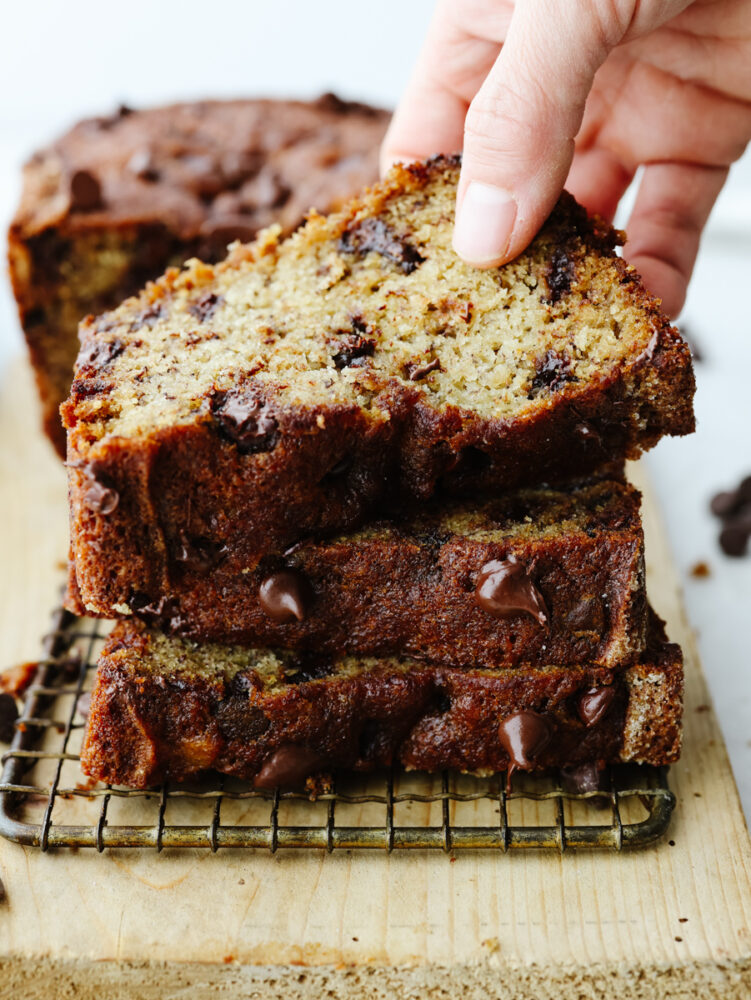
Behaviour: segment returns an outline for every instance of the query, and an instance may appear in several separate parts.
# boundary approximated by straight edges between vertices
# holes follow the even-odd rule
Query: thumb
[[[606,24],[607,14],[617,5],[561,0],[521,0],[517,3],[501,53],[471,104],[465,122],[463,163],[458,192],[453,248],[466,262],[482,267],[496,266],[514,257],[528,245],[552,209],[564,185],[574,152],[574,139],[580,127],[584,108],[596,71],[627,30],[629,18],[612,17],[613,25]]]

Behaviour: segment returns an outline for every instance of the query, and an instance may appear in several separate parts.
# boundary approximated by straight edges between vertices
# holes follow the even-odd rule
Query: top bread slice
[[[386,180],[327,219],[313,214],[304,228],[282,242],[273,230],[213,268],[197,261],[167,275],[113,312],[83,322],[75,380],[62,412],[68,433],[73,558],[83,603],[99,614],[128,601],[134,592],[150,592],[169,557],[167,531],[216,536],[254,566],[262,555],[279,551],[302,537],[344,530],[385,506],[428,497],[439,489],[463,495],[564,479],[589,472],[608,461],[635,456],[665,435],[692,431],[693,373],[688,349],[630,268],[614,252],[619,236],[564,195],[528,251],[504,267],[481,272],[463,263],[450,248],[459,159],[442,157],[392,171]]]

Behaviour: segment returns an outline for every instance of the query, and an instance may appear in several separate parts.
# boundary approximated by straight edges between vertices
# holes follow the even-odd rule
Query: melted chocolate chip
[[[558,247],[553,251],[548,272],[546,276],[549,293],[548,300],[552,303],[558,302],[561,297],[569,292],[571,284],[575,274],[574,265],[568,256],[567,251],[563,248]]]
[[[18,710],[15,699],[9,693],[0,693],[0,742],[9,743],[12,741],[15,731],[15,723],[19,716]]]
[[[204,322],[211,318],[219,307],[223,304],[223,298],[212,292],[204,292],[189,308],[189,312],[201,322]]]
[[[586,727],[592,727],[604,718],[611,708],[617,694],[615,684],[606,686],[590,688],[581,694],[577,703],[577,711],[580,718]]]
[[[432,372],[442,370],[440,362],[437,357],[428,362],[421,364],[407,364],[406,371],[407,378],[411,381],[416,381],[420,380]]]
[[[331,356],[336,368],[340,370],[347,367],[356,366],[363,363],[364,359],[373,355],[375,348],[375,341],[356,333],[346,333],[337,343],[338,351]]]
[[[475,591],[476,602],[484,610],[495,617],[502,618],[509,617],[522,613],[528,614],[543,626],[548,622],[548,614],[543,597],[522,564],[510,557],[506,560],[491,560],[482,567],[478,576]]]
[[[200,572],[205,572],[215,567],[225,559],[229,550],[225,544],[203,537],[195,537],[189,538],[185,534],[181,534],[179,545],[174,557],[176,561],[184,564],[188,569]]]
[[[532,399],[543,390],[551,392],[560,391],[567,383],[579,381],[570,371],[570,359],[552,350],[548,350],[543,357],[537,362],[536,373],[531,380],[528,398]]]
[[[270,727],[270,720],[259,707],[250,701],[250,692],[255,689],[247,674],[241,672],[235,675],[229,685],[229,697],[225,697],[216,709],[216,719],[218,727],[225,739],[246,741],[260,738]]]
[[[259,600],[262,610],[274,621],[280,624],[286,624],[296,620],[300,622],[306,618],[313,600],[313,590],[308,578],[295,569],[286,569],[273,574],[264,579],[259,589]]]
[[[444,714],[450,710],[451,706],[451,700],[448,694],[444,691],[439,690],[435,698],[435,708],[438,714]]]
[[[165,310],[162,302],[155,302],[144,307],[131,322],[129,331],[134,332],[143,327],[152,328],[158,321],[164,317]]]
[[[264,789],[274,789],[278,787],[295,787],[301,785],[307,776],[321,767],[324,759],[316,752],[304,747],[294,744],[287,743],[281,745],[265,762],[253,781],[254,787]]]
[[[106,486],[96,478],[89,469],[86,473],[88,480],[88,485],[83,494],[83,500],[88,509],[95,513],[109,515],[117,508],[119,501],[119,494],[115,489]]]
[[[499,740],[508,754],[512,770],[532,770],[540,754],[548,744],[553,734],[553,728],[550,721],[540,714],[530,711],[521,711],[503,720],[499,726]]]
[[[412,273],[425,259],[411,244],[397,234],[381,219],[370,217],[357,223],[343,233],[339,241],[339,248],[341,252],[363,256],[370,252],[375,252],[393,262],[406,274]]]
[[[307,652],[298,654],[285,664],[284,672],[285,682],[292,684],[299,684],[324,678],[331,675],[333,668],[331,660],[323,657],[316,653]]]
[[[254,453],[273,450],[278,440],[278,425],[269,405],[253,395],[249,390],[235,389],[225,392],[215,392],[210,401],[210,410],[226,437],[235,442],[243,453]]]
[[[71,175],[69,184],[70,194],[70,203],[73,210],[85,212],[101,208],[103,204],[101,186],[97,177],[88,170],[78,169]]]
[[[120,339],[116,338],[111,341],[93,340],[82,346],[77,359],[77,366],[81,368],[90,367],[96,369],[103,369],[123,353],[125,349],[125,345]]]

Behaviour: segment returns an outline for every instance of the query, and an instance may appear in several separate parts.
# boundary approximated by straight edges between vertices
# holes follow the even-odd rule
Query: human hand
[[[673,316],[683,304],[703,228],[732,162],[741,156],[751,135],[751,0],[508,0],[440,0],[415,70],[382,147],[382,166],[464,148],[453,247],[465,260],[480,267],[496,266],[516,256],[527,246],[551,210],[564,184],[588,209],[610,219],[638,167],[644,167],[623,253]]]

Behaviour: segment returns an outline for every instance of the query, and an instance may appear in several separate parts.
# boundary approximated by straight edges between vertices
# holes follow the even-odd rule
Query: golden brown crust
[[[683,679],[680,649],[665,641],[660,622],[654,621],[649,649],[642,663],[621,674],[586,665],[573,669],[550,667],[490,672],[433,666],[395,659],[312,664],[290,654],[262,654],[217,646],[199,653],[184,640],[165,640],[137,623],[118,623],[100,659],[82,755],[83,771],[98,780],[144,788],[169,777],[180,779],[209,768],[251,780],[292,746],[310,772],[337,768],[362,771],[394,763],[420,770],[456,769],[484,773],[507,769],[510,760],[499,737],[499,723],[520,711],[542,715],[553,736],[534,761],[535,768],[570,766],[585,762],[601,765],[627,760],[656,764],[672,764],[680,754]],[[605,715],[587,727],[577,706],[585,690],[610,686],[615,692]]]
[[[39,151],[25,167],[22,197],[8,234],[10,274],[41,397],[45,430],[61,454],[65,455],[65,439],[58,408],[68,394],[78,345],[77,326],[82,316],[110,309],[169,267],[197,255],[209,260],[220,259],[233,239],[250,240],[262,228],[278,221],[287,232],[299,225],[311,205],[328,212],[377,176],[377,151],[389,118],[385,111],[341,100],[330,94],[312,102],[253,100],[195,102],[139,111],[123,109],[111,116],[80,122],[48,148]],[[75,175],[91,178],[88,200],[74,197]]]
[[[168,527],[164,578],[155,580],[155,591],[132,594],[129,605],[138,616],[174,634],[212,641],[316,651],[325,655],[402,655],[464,667],[507,667],[522,663],[553,664],[595,663],[615,668],[635,661],[644,648],[646,628],[643,545],[638,492],[621,481],[574,484],[566,490],[526,490],[480,504],[452,503],[425,506],[411,516],[371,523],[365,531],[327,541],[304,540],[284,557],[265,558],[253,567],[231,541],[184,532],[179,523]],[[492,615],[478,603],[476,588],[481,568],[492,560],[513,560],[526,571],[545,604],[547,619],[543,624],[522,610],[503,618]],[[261,605],[261,586],[272,574],[290,570],[300,574],[311,590],[300,621],[276,622]],[[84,614],[73,576],[66,604],[73,610]]]

